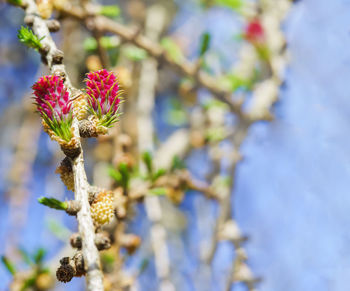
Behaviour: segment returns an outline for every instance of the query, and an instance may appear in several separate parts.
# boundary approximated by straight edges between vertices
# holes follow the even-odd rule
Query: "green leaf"
[[[152,158],[153,160],[151,153],[147,151],[142,154],[142,159],[146,167],[149,174],[152,174],[153,172],[153,163]]]
[[[18,250],[21,256],[23,261],[28,265],[30,266],[33,265],[33,261],[31,257],[27,251],[22,247],[19,247]]]
[[[20,290],[23,291],[25,291],[29,289],[30,288],[31,291],[31,288],[29,287],[32,287],[35,285],[37,277],[37,274],[34,274],[34,275],[25,280]]]
[[[112,167],[111,166],[108,170],[109,175],[117,182],[117,184],[123,187],[123,189],[128,189],[129,187],[130,175],[129,170],[127,164],[123,163],[120,163],[117,170]]]
[[[61,201],[51,197],[52,198],[44,197],[40,197],[39,199],[38,197],[38,202],[44,205],[54,209],[61,210],[66,210],[67,208],[67,203]]]
[[[172,160],[171,170],[172,172],[178,169],[181,170],[181,169],[185,169],[186,167],[186,166],[183,160],[178,157],[180,156],[175,155]]]
[[[16,271],[16,269],[13,263],[5,256],[1,256],[1,260],[5,267],[9,272],[11,275],[15,275]]]
[[[124,163],[120,163],[119,166],[119,171],[121,175],[121,182],[123,189],[128,189],[129,187],[129,183],[130,177],[129,170],[127,166],[128,165]]]
[[[166,170],[164,169],[160,169],[156,171],[152,178],[153,181],[155,181],[160,177],[166,174]]]
[[[144,50],[135,46],[128,46],[123,48],[123,53],[125,56],[127,58],[133,61],[137,61],[135,62],[141,61],[147,58],[148,56],[147,52]]]
[[[210,46],[211,38],[210,34],[207,32],[203,34],[202,34],[200,42],[200,56],[203,57],[204,55],[208,50]]]
[[[242,9],[243,3],[245,1],[241,0],[215,0],[215,4],[221,6],[227,7],[232,9],[236,11],[240,11],[241,7]]]
[[[170,57],[173,61],[177,62],[181,61],[184,57],[182,52],[180,48],[171,38],[167,37],[166,37],[162,39],[160,44],[166,51]]]
[[[114,49],[120,45],[120,41],[117,37],[113,36],[104,36],[100,38],[100,41],[103,48],[107,50],[111,50]],[[91,52],[96,51],[98,46],[97,44],[97,40],[93,37],[86,37],[83,44],[84,50]]]
[[[159,187],[151,189],[149,191],[150,194],[160,196],[166,195],[166,188],[162,187]]]
[[[41,264],[46,254],[46,250],[43,248],[39,248],[34,255],[33,258],[36,264]]]
[[[18,31],[17,38],[18,36],[19,41],[23,43],[29,47],[34,49],[39,50],[42,46],[40,41],[44,38],[39,39],[29,28],[22,26],[21,27]]]
[[[119,16],[121,12],[119,6],[115,5],[108,5],[106,6],[102,6],[99,12],[100,15],[103,15],[107,17],[114,18]]]
[[[22,3],[22,1],[20,0],[8,0],[8,1],[10,4],[20,6]]]
[[[111,177],[119,184],[121,183],[122,179],[121,173],[117,170],[112,167],[111,166],[108,170],[108,173],[110,177]]]

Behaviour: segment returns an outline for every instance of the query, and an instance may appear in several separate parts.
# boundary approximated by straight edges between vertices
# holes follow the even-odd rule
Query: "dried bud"
[[[81,208],[81,204],[80,201],[74,200],[70,200],[72,201],[66,201],[67,206],[66,211],[67,214],[74,216],[79,212]]]
[[[79,128],[80,136],[84,138],[95,137],[97,137],[98,136],[96,127],[95,123],[89,120],[86,119],[79,122]]]
[[[56,276],[59,281],[64,282],[68,282],[74,277],[79,277],[85,274],[86,273],[85,268],[83,255],[81,251],[78,251],[72,258],[68,257],[65,257],[60,260],[61,265],[56,272]]]
[[[73,256],[73,260],[75,267],[75,275],[73,276],[80,277],[86,273],[85,268],[83,255],[81,251],[79,251]]]
[[[71,235],[70,239],[70,243],[73,248],[81,249],[82,245],[82,239],[79,233],[75,233]]]
[[[116,122],[118,121],[118,112],[121,99],[120,96],[121,93],[117,79],[113,72],[109,72],[104,69],[95,72],[91,72],[87,74],[87,79],[85,80],[87,88],[86,92],[88,96],[88,104],[90,111],[96,118],[96,125],[99,132],[103,133]]]
[[[57,269],[56,274],[57,279],[61,282],[67,283],[67,282],[71,281],[74,276],[74,268],[69,264],[63,264]]]
[[[106,235],[108,234],[101,233],[97,233],[95,239],[95,244],[98,250],[105,250],[110,248],[111,247],[111,243],[110,238]]]
[[[60,27],[60,22],[55,19],[50,19],[52,20],[47,20],[46,23],[48,28],[50,32],[55,32],[59,31]]]
[[[42,59],[46,60],[45,61],[45,65],[47,62],[46,56],[50,50],[50,46],[49,45],[45,43],[44,45],[43,43],[39,49],[39,51],[41,55]]]
[[[53,52],[52,61],[54,64],[62,64],[64,56],[64,53],[60,50],[57,49]]]
[[[28,26],[32,26],[34,22],[34,16],[32,15],[26,15],[24,18],[24,23]]]
[[[107,192],[103,191],[104,192],[101,192],[96,196],[94,201],[91,205],[91,215],[93,219],[95,225],[97,225],[97,226],[106,224],[110,222],[114,216],[114,198],[111,192]]]
[[[133,254],[138,247],[140,246],[141,242],[141,238],[138,236],[134,234],[123,234],[119,239],[121,246],[125,248],[129,254]]]
[[[74,191],[74,179],[71,162],[69,158],[67,157],[63,159],[59,167],[56,169],[56,173],[59,174],[62,181],[66,186],[68,190],[73,191]]]
[[[185,193],[183,189],[179,188],[176,188],[170,187],[166,189],[166,194],[169,199],[174,203],[176,204],[180,204],[183,201]]]

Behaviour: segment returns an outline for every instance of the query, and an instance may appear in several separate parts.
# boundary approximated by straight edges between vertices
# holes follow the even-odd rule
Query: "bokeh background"
[[[302,0],[295,3],[283,26],[290,54],[290,60],[278,101],[273,110],[276,117],[273,122],[260,122],[252,127],[242,149],[244,159],[238,167],[234,201],[234,212],[241,229],[250,239],[245,245],[249,259],[248,263],[255,274],[263,278],[257,289],[264,291],[327,291],[347,291],[350,281],[350,250],[349,246],[350,204],[349,186],[350,168],[350,138],[348,132],[350,121],[349,83],[350,55],[350,0]],[[48,209],[37,203],[37,198],[43,195],[59,197],[73,197],[64,188],[54,171],[62,156],[57,147],[41,129],[39,118],[30,111],[30,87],[45,70],[40,63],[39,55],[18,42],[16,32],[23,23],[23,10],[0,3],[0,201],[0,254],[9,254],[19,247],[30,253],[43,246],[47,251],[45,262],[50,263],[64,246],[69,234],[76,229],[76,220],[59,212]],[[199,263],[198,241],[205,240],[210,236],[210,229],[218,208],[196,193],[189,193],[179,207],[184,223],[178,223],[172,227],[168,241],[171,252],[172,276],[178,290],[222,290],[222,280],[235,255],[229,243],[221,242],[213,262],[214,272],[210,275]],[[198,38],[202,32],[209,31],[212,37],[212,48],[227,62],[235,59],[235,36],[241,29],[234,12],[226,7],[212,7],[204,10],[197,2],[176,0],[173,4],[176,8],[169,30],[170,34],[179,34],[187,44],[187,57],[194,57],[198,47]],[[166,114],[174,94],[169,88],[157,96],[155,118],[160,139],[165,139],[176,127],[167,123]],[[191,154],[185,162],[196,177],[203,178],[211,168],[205,151],[198,150]],[[154,265],[151,259],[139,281],[140,290],[157,290]],[[132,272],[137,269],[150,252],[150,244],[146,240],[139,250],[127,260],[126,268]],[[149,225],[141,205],[129,227],[138,234],[146,238]],[[55,290],[83,290],[84,281],[76,278],[69,285],[57,284]],[[0,290],[7,290],[11,277],[5,268],[0,265]],[[60,33],[54,36],[62,50],[74,50],[75,42],[65,43]],[[87,158],[88,178],[93,179],[94,158]],[[232,285],[232,290],[246,290],[242,284]],[[93,152],[95,143],[86,144],[88,154]],[[74,74],[74,63],[67,69]]]

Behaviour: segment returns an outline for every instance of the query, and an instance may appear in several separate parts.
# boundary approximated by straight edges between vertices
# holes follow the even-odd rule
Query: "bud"
[[[91,215],[95,225],[97,225],[97,226],[106,224],[110,222],[114,216],[114,198],[111,192],[109,192],[103,191],[98,194],[91,205]]]
[[[84,94],[80,94],[78,97],[74,98],[73,103],[73,115],[80,121],[86,118],[88,109],[88,105],[87,96]]]
[[[60,76],[48,75],[40,78],[32,87],[35,97],[35,102],[38,112],[42,117],[44,128],[51,138],[56,141],[62,146],[74,147],[75,141],[73,138],[72,128],[71,128],[73,119],[72,112],[72,104],[69,97],[69,93],[63,84],[63,80]]]
[[[243,35],[244,38],[252,44],[255,48],[257,52],[260,59],[267,61],[270,57],[270,53],[268,45],[266,39],[266,35],[265,30],[260,20],[256,18],[248,23],[248,24]]]
[[[117,78],[113,73],[104,69],[95,72],[91,72],[87,74],[87,79],[85,79],[86,85],[87,87],[86,92],[88,96],[88,106],[91,114],[95,116],[96,125],[98,133],[106,133],[108,128],[112,127],[114,123],[118,121],[119,114],[118,112],[121,100],[120,96],[121,92]]]
[[[257,45],[261,44],[265,42],[265,32],[263,27],[259,19],[255,19],[251,21],[250,21],[245,29],[244,36],[244,38],[250,42],[255,45]]]
[[[66,186],[68,190],[73,191],[74,191],[74,179],[72,167],[70,160],[67,157],[63,159],[60,165],[56,170],[55,173],[59,174],[62,181]]]
[[[57,269],[56,274],[56,276],[58,280],[58,281],[66,283],[71,281],[74,276],[74,274],[75,272],[73,267],[69,264],[63,264]]]

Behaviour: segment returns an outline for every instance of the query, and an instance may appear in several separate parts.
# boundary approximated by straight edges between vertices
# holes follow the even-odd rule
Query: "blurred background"
[[[129,163],[142,164],[141,153],[146,150],[154,153],[165,144],[167,148],[175,147],[177,162],[187,169],[192,177],[223,195],[228,188],[229,213],[220,227],[232,230],[233,238],[221,237],[216,231],[225,206],[193,189],[154,194],[162,208],[162,218],[159,224],[166,235],[165,272],[171,286],[167,289],[161,284],[162,273],[155,261],[151,233],[155,223],[150,216],[144,202],[135,203],[124,227],[142,241],[136,250],[121,250],[122,266],[116,267],[116,249],[101,254],[107,280],[111,281],[106,290],[191,290],[334,291],[347,290],[350,281],[349,214],[350,139],[347,130],[350,119],[349,84],[350,48],[350,0],[259,1],[185,0],[161,1],[122,0],[118,1],[93,1],[95,12],[128,27],[138,27],[140,32],[161,45],[173,61],[154,60],[147,51],[112,33],[101,34],[85,23],[57,10],[51,16],[60,20],[61,30],[53,35],[56,44],[65,54],[64,62],[73,84],[82,89],[85,73],[107,67],[117,73],[125,91],[124,113],[117,127],[106,136],[84,141],[86,169],[90,183],[109,189],[116,186],[115,175],[123,145],[131,148],[128,158]],[[75,278],[65,285],[53,279],[60,258],[70,253],[69,236],[77,230],[76,219],[37,203],[39,196],[51,196],[61,200],[73,198],[73,193],[65,188],[55,170],[64,156],[57,145],[43,132],[39,116],[34,113],[31,86],[41,76],[48,73],[37,52],[20,43],[15,35],[23,23],[24,13],[21,8],[0,1],[0,238],[0,254],[6,256],[25,279],[20,280],[22,290],[84,290],[84,278]],[[174,70],[174,63],[182,63],[185,58],[207,74],[216,78],[215,85],[229,91],[243,104],[242,110],[257,118],[242,131],[236,117],[224,102],[217,101],[212,91],[196,82],[196,78]],[[0,290],[9,290],[14,277],[4,265],[0,265]],[[112,279],[122,272],[126,274],[123,282],[116,288]],[[264,80],[277,80],[272,86],[257,92]],[[144,112],[146,130],[152,129],[154,136],[141,135]],[[39,277],[31,272],[39,269],[54,275]],[[251,35],[251,24],[259,22],[257,30]],[[79,1],[70,1],[69,5],[80,5]],[[260,114],[260,107],[267,109]],[[104,12],[99,5],[105,5]]]

